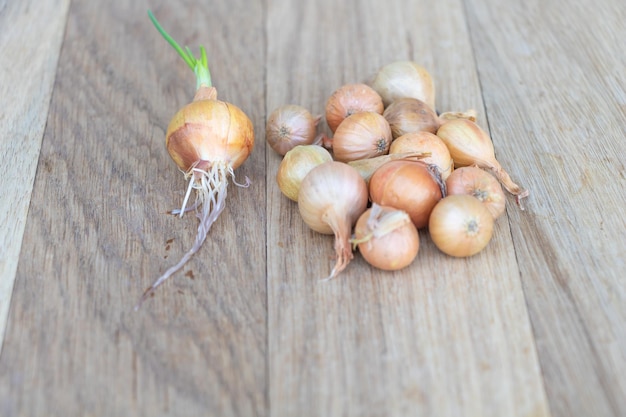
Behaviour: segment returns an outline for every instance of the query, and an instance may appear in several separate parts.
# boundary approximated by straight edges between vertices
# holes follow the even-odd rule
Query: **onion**
[[[429,233],[433,242],[442,252],[455,257],[466,257],[474,255],[484,249],[491,239],[494,225],[494,219],[490,212],[479,200],[472,196],[463,194],[451,195],[439,201],[432,211],[429,222]]]
[[[443,194],[440,185],[431,170],[423,162],[415,161],[392,161],[381,166],[372,176],[369,183],[369,194],[372,202],[383,206],[389,206],[406,211],[414,224],[418,229],[426,226],[431,212],[436,203],[441,199]]]
[[[416,228],[406,212],[390,207],[379,206],[375,202],[371,208],[365,211],[359,218],[355,226],[354,237],[351,241],[359,250],[364,259],[371,265],[379,269],[392,271],[401,269],[412,263],[419,251],[419,236]]]
[[[421,159],[424,163],[435,165],[439,171],[443,181],[445,181],[453,170],[454,163],[447,147],[443,141],[437,136],[428,132],[417,132],[403,135],[394,140],[390,146],[389,155],[411,152],[430,153],[430,156]]]
[[[447,112],[439,115],[423,101],[415,98],[400,98],[395,100],[384,110],[383,115],[386,118],[390,125],[394,139],[407,133],[413,133],[422,131],[426,131],[434,134],[442,124],[449,120],[463,118],[476,121],[476,110],[469,110],[465,112]]]
[[[383,66],[376,74],[371,84],[372,88],[378,92],[382,98],[385,107],[389,106],[393,101],[400,98],[409,97],[418,99],[426,103],[431,109],[435,110],[435,88],[433,80],[429,72],[422,66],[414,62],[408,61],[398,61]]]
[[[362,112],[353,114],[345,119],[338,127],[332,139],[328,140],[325,145],[331,147],[333,152],[334,158],[339,161],[345,162],[374,157],[387,154],[392,140],[391,130],[387,121],[382,115],[374,112]]]
[[[326,149],[318,145],[298,145],[286,153],[278,168],[276,178],[279,188],[283,194],[293,201],[297,201],[301,183],[304,178],[312,168],[325,162],[331,161],[332,157]]]
[[[382,114],[384,109],[382,99],[378,93],[368,85],[358,83],[356,84],[347,84],[342,86],[331,95],[326,104],[325,111],[325,115],[327,123],[332,132],[335,132],[340,123],[347,117],[355,113],[367,111]]]
[[[337,276],[349,263],[353,257],[350,242],[351,229],[361,214],[365,211],[368,201],[367,187],[364,180],[355,169],[344,163],[336,161],[330,161],[317,166],[310,171],[303,179],[298,196],[298,206],[300,214],[304,221],[312,230],[324,234],[334,234],[335,240],[334,246],[337,259],[336,263],[327,279]]]
[[[495,219],[504,213],[505,207],[505,197],[501,185],[493,175],[476,166],[469,166],[456,169],[446,180],[447,195],[466,194],[471,195],[475,197],[485,205]]]
[[[177,51],[197,76],[197,90],[193,101],[183,107],[172,117],[166,132],[166,147],[171,157],[189,181],[188,188],[181,209],[173,212],[182,216],[187,211],[186,205],[192,190],[196,190],[196,201],[193,206],[200,222],[193,247],[186,253],[178,263],[170,268],[149,287],[143,294],[135,308],[138,309],[141,304],[155,289],[176,272],[201,248],[212,225],[224,209],[229,176],[234,179],[234,170],[242,164],[251,153],[254,143],[253,124],[242,110],[233,104],[217,100],[217,90],[212,86],[205,48],[201,47],[201,59],[196,59],[188,48],[184,51],[164,30],[151,12],[147,12],[158,31]]]
[[[284,156],[288,151],[299,145],[305,145],[312,144],[316,141],[317,126],[322,116],[313,117],[307,109],[301,106],[291,104],[278,107],[271,113],[266,126],[266,140],[270,147],[279,154]]]
[[[455,167],[474,165],[491,171],[502,184],[507,191],[516,196],[517,201],[521,209],[525,208],[521,205],[521,200],[529,195],[528,190],[524,190],[512,181],[509,175],[502,167],[495,157],[495,153],[493,143],[488,134],[479,127],[476,123],[469,120],[461,119],[447,121],[438,129],[437,134],[444,142],[448,148],[454,161]]]

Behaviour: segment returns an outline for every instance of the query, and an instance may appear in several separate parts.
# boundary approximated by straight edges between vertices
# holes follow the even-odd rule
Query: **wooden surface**
[[[502,2],[494,0],[300,2],[283,0],[256,2],[240,0],[207,3],[115,0],[108,2],[0,1],[0,318],[0,416],[621,416],[626,415],[626,250],[624,143],[626,136],[626,4],[620,0]],[[332,238],[314,233],[303,224],[295,204],[281,195],[274,178],[280,159],[264,142],[265,119],[276,106],[297,103],[320,115],[328,96],[343,83],[367,81],[382,64],[401,59],[412,59],[427,67],[435,79],[439,111],[478,109],[479,123],[492,134],[499,162],[532,194],[523,213],[508,199],[506,215],[497,221],[494,238],[483,252],[469,259],[452,259],[440,253],[423,231],[418,259],[404,271],[387,273],[370,269],[358,254],[339,279],[321,283],[332,267]],[[207,47],[212,76],[221,98],[240,106],[253,120],[257,142],[252,156],[236,173],[253,181],[248,189],[230,185],[227,205],[200,252],[135,313],[133,306],[144,289],[192,245],[197,225],[193,215],[180,219],[164,214],[181,203],[186,183],[164,149],[164,134],[170,117],[194,96],[194,76],[153,28],[146,15],[148,7],[183,45]]]

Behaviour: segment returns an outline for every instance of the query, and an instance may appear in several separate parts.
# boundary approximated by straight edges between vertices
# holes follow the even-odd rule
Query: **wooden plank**
[[[215,416],[266,415],[265,208],[263,204],[265,167],[263,142],[237,172],[241,183],[246,175],[253,181],[248,189],[230,186],[227,207],[212,229],[209,238],[197,256],[137,312],[132,309],[144,289],[192,245],[198,223],[193,215],[179,219],[164,213],[181,204],[186,182],[165,151],[164,134],[168,121],[178,108],[192,99],[195,87],[195,77],[153,27],[145,12],[150,6],[166,27],[183,45],[207,47],[213,78],[221,97],[235,103],[249,114],[259,132],[264,115],[262,63],[264,58],[261,2],[238,1],[207,5],[118,0],[105,3],[73,1],[53,100],[15,284],[14,301],[0,364],[0,401],[3,415],[48,416],[108,415]]]
[[[0,102],[2,109],[0,116],[0,183],[0,277],[0,351],[4,335],[10,303],[32,189],[50,100],[69,2],[65,0],[60,2],[50,1],[39,2],[31,1],[10,2],[0,7],[0,49],[2,53],[0,75]]]
[[[320,283],[331,269],[332,238],[309,231],[299,216],[297,205],[283,197],[273,180],[281,157],[269,151],[267,157],[269,366],[271,411],[273,416],[343,415],[374,416],[434,415],[439,416],[536,416],[549,415],[507,218],[498,220],[494,239],[483,253],[469,259],[452,259],[438,252],[425,232],[421,234],[421,250],[411,267],[396,273],[375,272],[357,255],[345,272],[333,281]],[[438,86],[437,94],[439,110],[478,108],[481,123],[486,127],[474,58],[461,2],[395,1],[383,2],[270,2],[268,12],[267,112],[285,103],[300,104],[320,115],[327,98],[340,84],[367,80],[382,65],[397,59],[414,59],[430,69]]]
[[[532,192],[527,213],[512,212],[510,222],[551,411],[554,416],[626,416],[626,277],[624,273],[626,256],[626,222],[622,214],[626,196],[626,181],[623,158],[624,121],[626,116],[626,56],[624,52],[626,5],[620,1],[581,1],[574,4],[559,0],[548,2],[503,3],[496,1],[469,1],[467,9],[487,111],[499,158]]]

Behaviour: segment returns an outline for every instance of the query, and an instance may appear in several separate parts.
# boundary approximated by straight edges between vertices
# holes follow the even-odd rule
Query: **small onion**
[[[394,101],[384,110],[383,114],[389,123],[391,128],[394,139],[407,133],[412,133],[422,131],[426,131],[434,134],[442,124],[449,120],[458,119],[468,119],[474,121],[476,120],[476,111],[472,109],[462,112],[447,112],[439,115],[423,101],[415,98],[399,98]]]
[[[490,212],[479,200],[472,196],[463,194],[451,195],[439,201],[432,211],[429,222],[429,233],[433,242],[442,252],[455,257],[466,257],[474,255],[484,249],[491,239],[494,226],[494,219]]]
[[[304,178],[312,168],[325,162],[331,161],[332,157],[326,149],[318,145],[298,145],[286,153],[279,166],[276,177],[279,188],[285,196],[294,201],[298,201],[298,195],[301,183]]]
[[[454,166],[453,160],[447,147],[443,141],[437,136],[428,132],[418,132],[416,133],[409,133],[401,136],[394,140],[390,147],[389,154],[403,154],[409,152],[429,152],[430,156],[420,159],[425,163],[434,165],[438,168],[443,181],[445,181],[453,170]]]
[[[379,269],[392,271],[401,269],[412,263],[419,251],[419,236],[416,228],[406,212],[390,207],[380,206],[374,203],[371,208],[365,211],[359,218],[355,226],[354,236],[352,243],[356,246],[363,257],[369,264]]]
[[[382,114],[384,109],[382,99],[378,93],[368,85],[359,83],[355,84],[347,84],[342,86],[333,93],[328,100],[325,107],[325,115],[327,123],[331,131],[335,132],[340,123],[347,117],[355,113],[366,111],[374,112]]]
[[[352,227],[367,207],[368,199],[367,184],[355,169],[344,163],[336,161],[330,161],[317,166],[306,175],[301,184],[298,199],[298,206],[302,219],[312,230],[324,234],[334,234],[335,238],[334,244],[337,261],[328,278],[333,278],[347,266],[353,257],[351,246],[349,241]]]
[[[459,167],[472,165],[476,165],[481,168],[490,170],[502,184],[507,191],[516,196],[517,201],[521,209],[525,209],[521,204],[521,200],[529,195],[528,190],[524,190],[520,186],[513,182],[509,175],[502,167],[496,159],[493,143],[489,135],[474,122],[464,119],[448,120],[438,129],[437,134],[444,142],[448,148],[454,161],[455,167]]]
[[[345,119],[338,127],[333,137],[329,142],[333,152],[334,158],[339,161],[345,162],[374,157],[387,154],[392,140],[391,130],[387,121],[382,115],[374,112],[359,112],[351,115]]]
[[[398,61],[383,66],[376,74],[371,84],[372,88],[378,92],[382,98],[385,107],[390,105],[394,100],[405,97],[412,97],[424,101],[432,110],[436,109],[435,104],[435,88],[433,80],[430,74],[423,66],[411,61]]]
[[[431,212],[436,203],[442,198],[442,190],[434,175],[425,163],[418,161],[407,161],[402,160],[389,162],[380,167],[372,176],[369,183],[369,192],[371,201],[380,205],[389,206],[406,211],[414,224],[418,229],[426,226]]]
[[[447,195],[466,194],[471,195],[475,197],[485,205],[495,219],[504,213],[505,207],[505,196],[500,184],[494,176],[482,169],[476,166],[469,166],[456,169],[446,180]]]
[[[405,97],[407,98],[400,98],[392,102],[389,106],[385,108],[383,115],[386,118],[390,125],[394,139],[404,134],[422,131],[426,131],[435,134],[441,123],[439,117],[434,110],[423,101],[415,98]]]
[[[266,126],[266,140],[270,147],[280,155],[284,155],[295,146],[300,145],[312,144],[316,140],[317,126],[322,116],[313,117],[307,109],[298,105],[289,104],[277,108],[271,113]]]

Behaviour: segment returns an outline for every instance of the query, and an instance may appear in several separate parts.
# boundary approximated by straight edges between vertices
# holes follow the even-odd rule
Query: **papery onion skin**
[[[427,165],[422,162],[401,160],[388,162],[379,168],[371,177],[369,183],[369,192],[371,201],[382,206],[389,206],[406,211],[414,224],[419,229],[427,226],[430,213],[435,205],[442,197],[442,192],[440,187],[429,170]]]
[[[314,143],[317,135],[317,126],[321,117],[315,117],[303,106],[292,104],[277,107],[269,116],[266,126],[266,140],[270,147],[279,154],[284,156],[288,151],[299,145],[305,145]]]
[[[368,199],[368,191],[365,181],[355,169],[344,163],[336,161],[330,161],[317,166],[306,175],[301,184],[298,196],[298,208],[303,221],[314,231],[324,234],[334,234],[335,238],[334,244],[337,261],[328,278],[333,278],[343,270],[353,258],[352,250],[349,241],[352,227],[359,217],[367,207]]]
[[[233,170],[240,166],[249,156],[254,146],[254,134],[252,122],[241,109],[231,103],[215,100],[198,100],[183,106],[171,119],[166,134],[166,145],[168,152],[173,160],[183,172],[189,172],[193,166],[205,169],[213,162],[227,163]]]
[[[505,196],[501,186],[497,179],[491,174],[476,166],[469,166],[456,169],[446,180],[447,195],[465,194],[474,196],[485,205],[495,219],[502,215],[505,210]]]
[[[345,162],[374,157],[387,154],[392,140],[392,134],[388,123],[382,115],[374,112],[362,112],[353,114],[342,121],[338,127],[331,141],[333,155],[335,160]]]
[[[394,100],[405,97],[412,97],[424,101],[431,109],[435,110],[435,86],[431,75],[423,66],[411,61],[397,61],[388,64],[379,69],[370,85],[378,92],[382,98],[385,107],[389,106]]]
[[[325,162],[332,161],[332,156],[326,149],[318,145],[298,145],[286,153],[278,168],[276,178],[279,188],[284,195],[293,201],[297,201],[301,183],[304,178],[312,168]]]
[[[494,218],[487,208],[475,197],[463,194],[450,195],[441,200],[433,209],[430,216],[428,230],[432,240],[437,248],[446,254],[455,257],[467,257],[475,255],[484,249],[492,238],[494,223]]]
[[[355,113],[367,111],[382,114],[384,110],[382,99],[378,93],[368,85],[360,83],[354,84],[346,84],[334,91],[327,101],[325,108],[325,117],[328,125],[331,131],[335,132],[340,123],[347,117]]]
[[[445,181],[454,169],[454,163],[446,144],[437,136],[429,132],[417,132],[413,133],[408,133],[397,138],[393,141],[390,147],[389,154],[400,154],[410,152],[430,152],[431,156],[421,158],[421,161],[427,164],[433,164],[437,166],[443,181]]]
[[[405,268],[413,262],[419,252],[419,233],[406,212],[390,207],[378,206],[374,204],[371,208],[366,210],[358,219],[354,229],[354,241],[366,262],[379,269],[390,271],[395,271]],[[376,237],[376,230],[380,225],[380,219],[392,213],[406,215],[406,221],[399,224],[387,233]],[[381,212],[376,212],[378,207]]]

